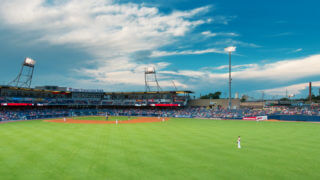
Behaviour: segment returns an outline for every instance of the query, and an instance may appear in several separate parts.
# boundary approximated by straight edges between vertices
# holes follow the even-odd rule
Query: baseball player
[[[241,140],[240,136],[238,136],[237,145],[238,143],[238,148],[241,148],[240,142]]]

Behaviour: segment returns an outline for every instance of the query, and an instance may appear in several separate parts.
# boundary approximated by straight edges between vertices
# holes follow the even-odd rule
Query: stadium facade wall
[[[241,102],[240,105],[241,108],[247,108],[262,109],[265,105],[265,101],[249,101],[245,102]]]
[[[228,99],[192,99],[194,100],[190,100],[188,105],[194,107],[208,107],[212,106],[214,108],[219,106],[223,108],[227,108],[228,106]],[[233,108],[234,108],[238,109],[240,106],[240,99],[232,99],[232,104]]]

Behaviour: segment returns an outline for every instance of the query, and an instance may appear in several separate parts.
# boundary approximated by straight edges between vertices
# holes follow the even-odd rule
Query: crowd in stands
[[[37,110],[33,109],[35,110],[1,110],[0,113],[0,121],[17,120],[21,120],[36,119],[45,118],[60,117],[69,116],[69,110],[47,109],[49,110]]]
[[[0,103],[29,103],[36,104],[38,103],[48,105],[100,105],[101,103],[101,101],[97,100],[81,100],[63,99],[47,99],[35,100],[30,98],[20,99],[19,100],[13,99],[8,99],[10,98],[5,99],[1,98],[3,99],[0,99]]]
[[[24,99],[18,98],[20,99],[14,98],[7,98],[5,99],[0,97],[0,103],[30,103],[36,105],[54,106],[59,105],[76,105],[81,106],[86,105],[90,106],[103,105],[115,105],[132,106],[137,105],[148,104],[147,100],[136,101],[135,99],[131,100],[92,100],[86,99],[88,100],[82,99],[84,100],[68,99],[46,99],[40,98],[42,99],[22,98]],[[161,99],[155,99],[150,102],[160,104],[162,103]],[[181,101],[177,100],[176,102],[175,100],[175,104],[181,104],[181,105],[185,104],[185,101]]]
[[[4,109],[0,110],[0,121],[15,120],[37,119],[46,118],[51,118],[73,116],[99,115],[103,115],[107,113],[114,116],[138,116],[171,117],[194,118],[211,118],[234,119],[241,119],[244,117],[249,117],[269,115],[299,115],[316,116],[320,116],[320,107],[296,107],[292,108],[286,107],[280,107],[275,110],[274,108],[266,108],[262,110],[244,109],[226,110],[228,109],[210,109],[203,107],[187,107],[183,108],[118,108],[96,109],[45,109],[47,108],[39,109],[13,109],[15,110]]]

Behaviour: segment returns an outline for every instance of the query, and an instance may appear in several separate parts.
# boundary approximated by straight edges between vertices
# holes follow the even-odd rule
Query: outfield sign
[[[1,106],[32,106],[35,104],[29,103],[1,103]]]
[[[251,117],[243,117],[243,120],[268,120],[268,117],[266,116],[255,116]]]
[[[173,107],[182,106],[179,104],[150,104],[150,106],[163,107]]]

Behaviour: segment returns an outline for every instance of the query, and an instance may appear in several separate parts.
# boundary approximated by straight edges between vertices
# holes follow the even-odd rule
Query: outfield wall
[[[269,114],[268,119],[273,119],[287,121],[294,121],[311,122],[320,122],[320,116],[313,116],[297,115],[270,115]]]

